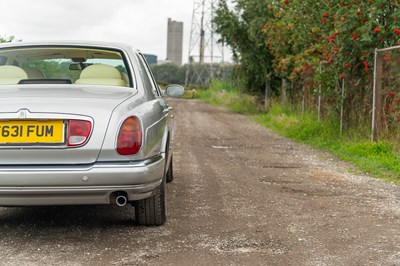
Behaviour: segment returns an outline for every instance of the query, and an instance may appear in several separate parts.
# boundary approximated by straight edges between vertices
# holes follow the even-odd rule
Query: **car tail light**
[[[117,141],[117,152],[122,155],[132,155],[138,153],[141,147],[142,143],[142,131],[140,121],[137,117],[133,116],[126,119],[122,124],[119,131]]]
[[[88,140],[91,130],[91,124],[89,121],[79,120],[69,120],[68,126],[67,145],[68,146],[78,146],[83,144]]]

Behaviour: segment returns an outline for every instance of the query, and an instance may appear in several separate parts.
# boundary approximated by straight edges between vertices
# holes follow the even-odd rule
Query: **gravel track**
[[[176,120],[176,144],[174,154],[175,180],[167,185],[168,221],[164,226],[148,228],[131,225],[135,215],[132,207],[98,206],[37,207],[31,208],[0,208],[0,265],[212,265],[400,265],[400,192],[398,187],[378,181],[359,173],[349,164],[340,161],[331,155],[279,137],[241,115],[228,112],[222,108],[212,107],[196,100],[173,100]]]

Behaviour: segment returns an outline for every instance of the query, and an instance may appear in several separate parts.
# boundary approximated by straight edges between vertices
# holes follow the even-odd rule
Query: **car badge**
[[[20,110],[18,116],[19,119],[26,119],[27,114],[27,110]]]

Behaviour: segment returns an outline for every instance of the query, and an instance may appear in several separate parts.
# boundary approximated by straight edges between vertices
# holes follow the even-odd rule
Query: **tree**
[[[283,77],[298,78],[310,68],[316,68],[319,63],[324,61],[331,64],[337,71],[338,76],[344,72],[363,78],[370,76],[370,69],[373,63],[373,52],[375,48],[381,48],[391,46],[398,43],[400,32],[399,20],[400,16],[398,1],[383,1],[379,0],[357,1],[340,0],[336,1],[322,0],[312,0],[294,1],[284,0],[271,2],[269,9],[275,14],[265,25],[263,32],[268,38],[267,43],[274,56],[274,71]]]
[[[14,37],[16,36],[1,37],[0,35],[0,43],[10,42],[15,41],[20,41],[22,40],[18,40]]]
[[[169,84],[184,84],[185,80],[185,69],[173,63],[164,63],[166,64],[155,65],[155,64],[150,66],[154,76],[157,81],[162,83]]]
[[[265,83],[270,77],[272,69],[272,62],[273,58],[266,43],[266,37],[261,31],[271,16],[267,9],[269,0],[237,0],[234,9],[228,7],[226,0],[219,0],[218,5],[213,22],[215,30],[221,37],[220,41],[231,47],[236,65],[233,71],[236,71],[247,91],[260,93],[264,91]]]

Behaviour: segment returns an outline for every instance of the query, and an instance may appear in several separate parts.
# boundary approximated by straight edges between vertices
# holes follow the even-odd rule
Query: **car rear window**
[[[68,47],[52,46],[40,47],[9,48],[4,48],[0,50],[0,85],[13,84],[33,84],[37,83],[42,84],[62,84],[101,85],[131,87],[132,83],[129,74],[129,68],[123,53],[117,50],[85,47]]]

